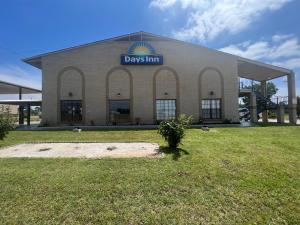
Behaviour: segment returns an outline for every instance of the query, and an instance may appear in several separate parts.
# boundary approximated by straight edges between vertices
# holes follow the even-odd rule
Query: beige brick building
[[[239,77],[243,77],[264,82],[272,78],[285,75],[290,76],[291,110],[293,116],[295,87],[293,71],[268,65],[192,44],[143,32],[138,32],[131,34],[44,54],[26,59],[24,61],[42,70],[42,121],[52,125],[76,124],[93,125],[126,124],[154,124],[160,120],[173,118],[182,113],[193,116],[195,122],[204,121],[221,122],[227,119],[235,122],[239,121],[238,107],[239,87]]]
[[[16,105],[9,105],[1,104],[0,107],[0,114],[7,114],[7,113],[11,115],[18,115],[19,111],[18,113],[18,106]]]

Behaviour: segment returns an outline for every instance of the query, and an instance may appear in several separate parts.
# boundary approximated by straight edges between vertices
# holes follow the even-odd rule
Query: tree
[[[268,98],[270,100],[278,91],[279,90],[273,82],[267,82],[267,91],[266,98]],[[260,83],[256,83],[252,85],[254,86],[253,87],[249,86],[243,87],[246,89],[253,89],[254,92],[261,92],[261,85]],[[250,103],[249,97],[244,97],[243,100],[243,102],[245,106],[249,106],[249,101]]]
[[[41,113],[41,107],[37,106],[35,108],[34,106],[31,110],[31,114],[34,116],[39,116]]]
[[[299,119],[300,117],[300,96],[297,96],[297,115]]]
[[[14,127],[14,119],[11,117],[9,109],[7,109],[5,113],[0,114],[0,140],[3,140],[5,138],[9,131],[13,129]]]
[[[162,121],[159,126],[158,133],[168,142],[168,146],[173,149],[176,149],[181,142],[185,134],[185,129],[190,125],[192,121],[192,117],[191,116],[189,117],[185,115],[181,115],[176,119]]]

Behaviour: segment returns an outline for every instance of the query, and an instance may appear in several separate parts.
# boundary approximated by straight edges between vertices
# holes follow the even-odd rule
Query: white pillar
[[[284,117],[285,115],[285,108],[284,103],[281,102],[278,107],[277,110],[277,123],[279,123],[283,124],[285,121]]]
[[[250,108],[251,122],[256,123],[258,122],[257,113],[257,109],[256,94],[253,92],[251,92],[250,97]]]
[[[288,103],[289,115],[289,119],[290,123],[295,124],[297,124],[297,102],[296,93],[295,80],[295,76],[294,72],[291,72],[291,73],[287,75],[288,85]]]
[[[261,89],[263,97],[267,97],[267,81],[261,81]],[[264,123],[267,123],[268,121],[268,114],[267,110],[264,110],[262,113],[262,119]]]

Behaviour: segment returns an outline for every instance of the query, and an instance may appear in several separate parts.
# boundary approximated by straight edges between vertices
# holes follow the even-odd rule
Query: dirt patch
[[[163,157],[159,150],[159,145],[155,143],[149,143],[135,142],[133,143],[31,143],[21,144],[10,147],[4,148],[0,150],[0,158],[22,157],[45,158],[57,158],[61,157],[72,158],[94,158],[113,157],[117,158],[132,157]]]
[[[40,153],[42,151],[48,151],[52,148],[43,148],[39,149]]]

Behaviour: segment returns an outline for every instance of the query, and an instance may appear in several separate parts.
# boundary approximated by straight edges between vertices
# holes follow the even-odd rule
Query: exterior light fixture
[[[71,93],[70,91],[68,94],[69,97],[72,97],[73,95],[72,91]]]
[[[164,95],[168,95],[167,91],[166,93],[165,91]]]
[[[117,93],[117,96],[121,96],[121,93]]]
[[[211,96],[215,94],[214,93],[213,91],[209,91],[211,92],[209,93]]]

